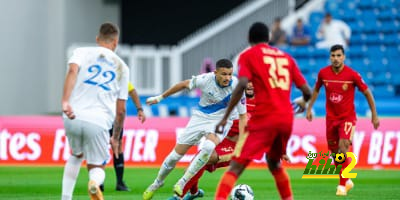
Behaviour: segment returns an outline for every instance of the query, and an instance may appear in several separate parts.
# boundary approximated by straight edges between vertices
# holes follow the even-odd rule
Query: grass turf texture
[[[358,173],[357,178],[353,180],[355,184],[355,188],[345,197],[336,197],[335,195],[338,179],[301,179],[303,170],[297,170],[289,169],[293,191],[295,199],[400,199],[400,171],[380,170],[382,171],[366,170],[353,170],[352,172]],[[6,167],[2,166],[0,169],[0,199],[22,199],[26,200],[39,199],[60,199],[63,167]],[[141,200],[143,192],[156,176],[158,169],[152,168],[125,168],[125,180],[127,184],[132,190],[131,192],[119,192],[115,191],[115,173],[111,166],[106,168],[105,199],[120,200],[130,199],[137,200]],[[244,183],[250,185],[254,191],[256,200],[275,199],[280,199],[272,177],[269,172],[263,169],[248,169],[244,173],[237,183]],[[200,187],[205,190],[205,200],[209,200],[213,199],[217,183],[221,175],[226,169],[220,169],[211,174],[206,172],[200,181]],[[169,176],[164,185],[155,195],[153,199],[166,199],[172,195],[172,188],[175,183],[183,173],[183,169],[177,167]],[[89,199],[87,192],[87,183],[88,177],[86,169],[82,167],[78,179],[74,193],[74,199]]]

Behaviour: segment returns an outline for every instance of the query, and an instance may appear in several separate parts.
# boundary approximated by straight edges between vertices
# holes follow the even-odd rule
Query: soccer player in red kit
[[[267,160],[269,169],[275,180],[279,192],[282,199],[293,199],[290,183],[288,175],[280,163],[281,158],[285,153],[288,140],[291,135],[294,118],[290,98],[290,91],[293,82],[302,91],[304,100],[307,102],[311,96],[311,91],[293,58],[289,55],[276,48],[272,47],[267,44],[269,40],[269,31],[267,25],[256,21],[250,28],[248,38],[251,47],[245,51],[240,55],[238,63],[239,67],[239,83],[233,92],[226,112],[223,118],[216,127],[216,132],[221,133],[234,107],[239,101],[249,80],[253,83],[255,94],[255,109],[251,118],[248,122],[247,131],[240,137],[235,149],[233,157],[228,170],[221,178],[216,193],[215,199],[220,200],[226,200],[239,177],[245,169],[248,164],[254,159],[261,159],[264,153],[268,155]]]
[[[330,57],[331,65],[323,68],[319,72],[317,80],[306,114],[306,118],[311,121],[313,116],[311,110],[314,103],[318,96],[320,88],[324,85],[326,92],[326,133],[328,148],[335,153],[342,153],[346,154],[349,150],[353,134],[355,130],[356,119],[356,115],[354,103],[355,88],[357,87],[365,96],[368,102],[372,117],[371,122],[376,130],[379,126],[379,121],[373,96],[367,85],[365,83],[359,73],[344,64],[345,57],[344,53],[344,49],[342,45],[333,45],[330,50]],[[336,195],[343,196],[347,195],[347,193],[354,185],[350,179],[344,178],[340,175],[339,185],[337,189]],[[342,169],[345,169],[350,162],[350,159],[346,159],[345,163],[342,164]]]

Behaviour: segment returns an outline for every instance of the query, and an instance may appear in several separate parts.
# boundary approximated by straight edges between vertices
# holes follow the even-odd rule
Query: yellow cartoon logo
[[[343,154],[345,153],[337,153],[335,156],[335,162],[338,162],[336,163],[341,164],[345,162],[346,158],[347,157]]]

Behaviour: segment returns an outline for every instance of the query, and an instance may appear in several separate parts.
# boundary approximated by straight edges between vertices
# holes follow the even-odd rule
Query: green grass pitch
[[[325,179],[320,180],[316,179],[301,179],[303,170],[297,170],[289,169],[293,191],[295,199],[400,199],[400,171],[382,170],[356,170],[351,171],[358,173],[357,178],[353,180],[355,184],[355,188],[345,197],[336,197],[335,194],[338,180],[334,179],[329,180]],[[28,200],[39,199],[43,200],[50,199],[60,199],[62,177],[63,167],[6,167],[2,166],[0,169],[0,199],[19,199]],[[120,200],[130,199],[131,200],[140,200],[143,192],[156,176],[158,169],[152,168],[126,168],[125,175],[126,184],[133,190],[130,192],[119,192],[115,191],[115,175],[112,167],[108,166],[106,170],[105,195],[105,199]],[[256,200],[279,199],[279,197],[272,177],[268,171],[264,169],[248,169],[244,173],[237,183],[244,183],[250,185],[254,191]],[[221,175],[226,169],[220,169],[211,174],[206,172],[200,181],[200,187],[205,190],[205,200],[210,200],[214,198],[215,189]],[[183,173],[183,169],[177,167],[169,176],[164,185],[155,195],[153,199],[166,199],[172,195],[172,188],[175,183]],[[82,167],[80,173],[75,190],[73,200],[89,199],[86,190],[88,177],[86,168]]]

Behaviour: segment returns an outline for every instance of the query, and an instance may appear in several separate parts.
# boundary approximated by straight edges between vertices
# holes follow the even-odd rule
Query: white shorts
[[[215,129],[217,124],[220,120],[215,120],[207,119],[195,115],[191,117],[191,118],[182,134],[177,137],[177,144],[197,145],[199,144],[202,137],[205,136],[210,133],[215,133]],[[220,141],[221,142],[225,137],[229,131],[231,127],[233,122],[229,119],[226,125],[222,134],[216,134]]]
[[[110,138],[107,130],[99,126],[92,123],[76,119],[72,120],[64,118],[64,125],[69,144],[71,148],[73,155],[78,155],[83,153],[84,157],[86,160],[87,164],[98,165],[105,165],[109,158],[109,142]]]

